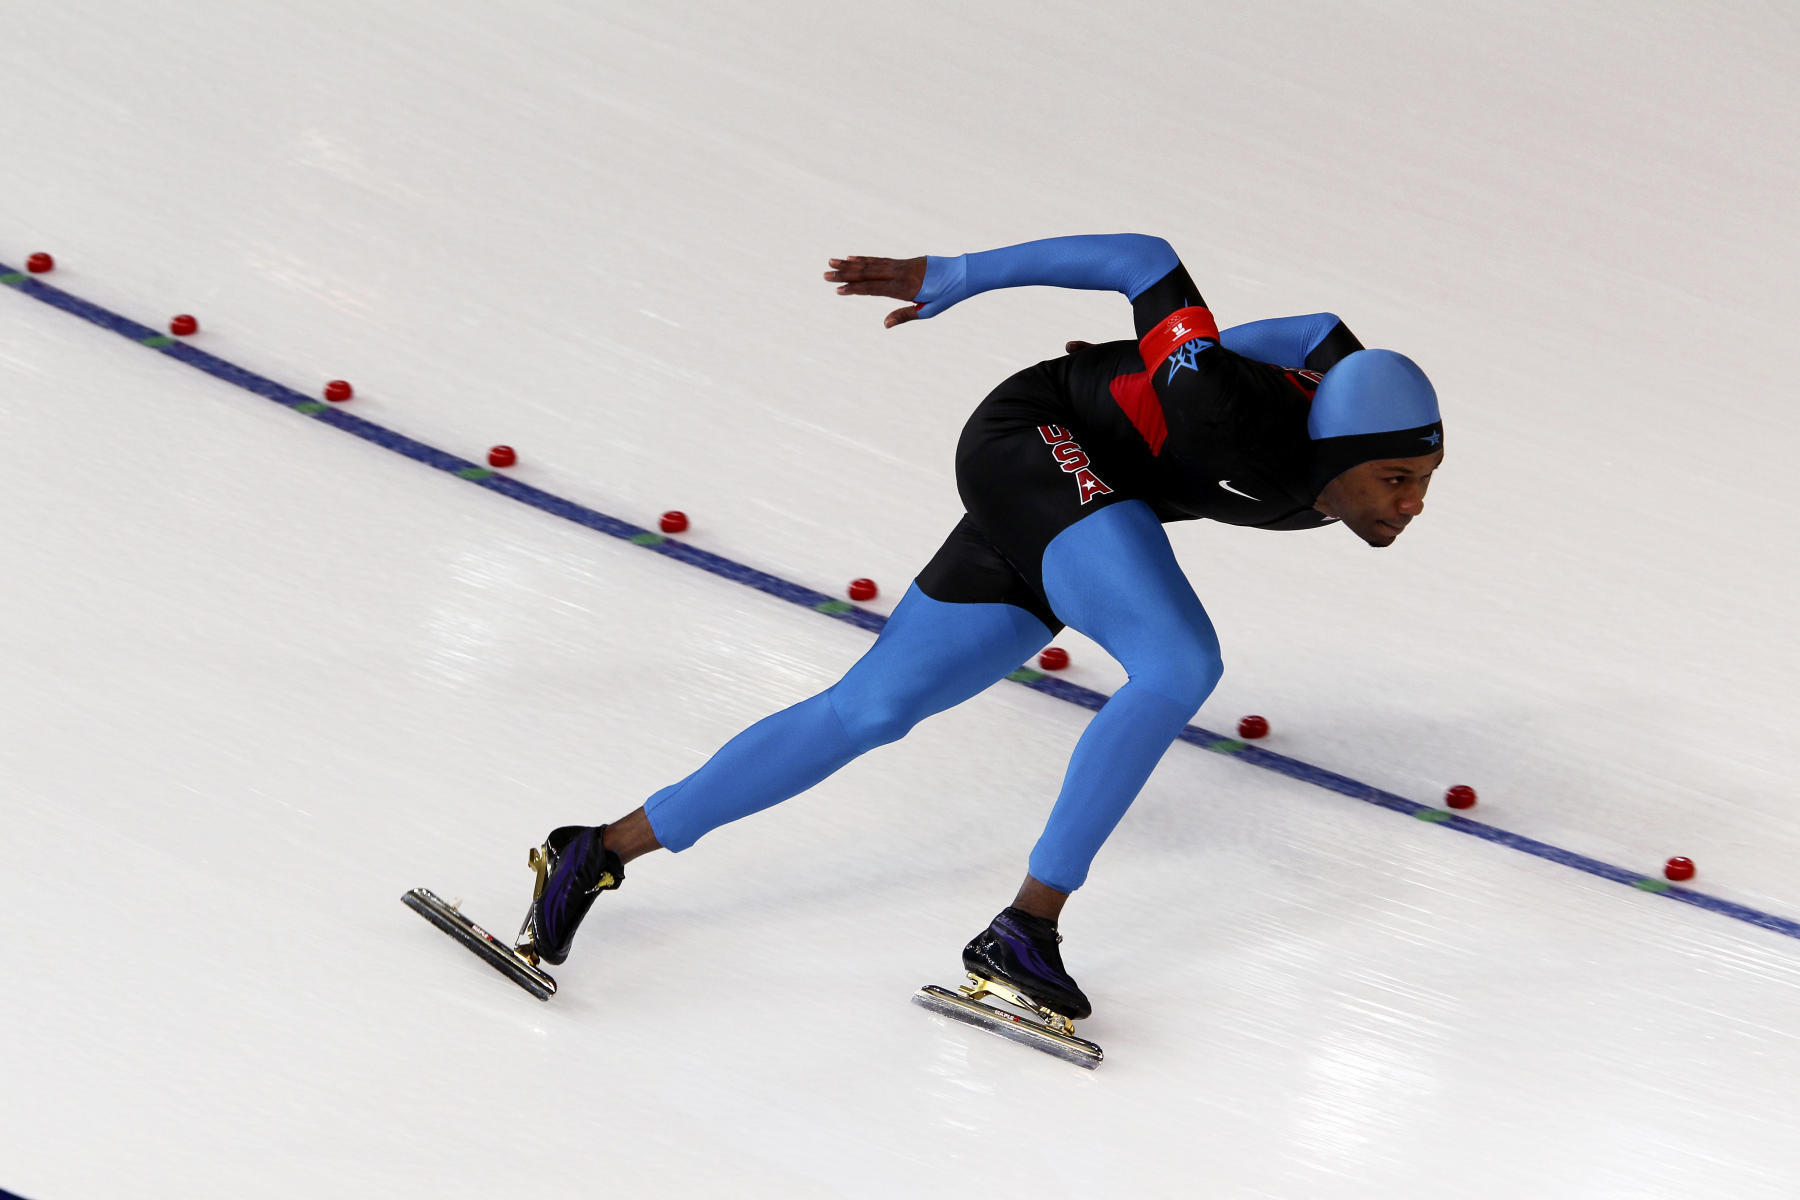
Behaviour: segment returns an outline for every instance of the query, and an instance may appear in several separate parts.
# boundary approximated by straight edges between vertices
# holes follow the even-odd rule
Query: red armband
[[[1218,342],[1219,331],[1213,316],[1207,308],[1195,306],[1179,309],[1167,317],[1140,340],[1140,354],[1148,372],[1153,375],[1161,364],[1181,346],[1197,338]]]

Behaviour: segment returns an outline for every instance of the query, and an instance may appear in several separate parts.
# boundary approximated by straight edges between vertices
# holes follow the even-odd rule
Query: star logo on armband
[[[1196,337],[1180,347],[1169,356],[1169,370],[1164,382],[1172,381],[1180,369],[1184,368],[1197,370],[1197,360],[1199,355],[1212,344],[1205,339]]]

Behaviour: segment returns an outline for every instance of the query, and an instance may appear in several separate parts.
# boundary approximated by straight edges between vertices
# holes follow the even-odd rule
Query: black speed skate
[[[529,853],[528,862],[536,876],[531,906],[515,940],[510,946],[460,912],[460,902],[447,902],[426,888],[413,888],[401,898],[405,904],[539,1000],[549,1000],[556,992],[556,981],[539,966],[540,959],[558,965],[566,959],[576,930],[601,891],[617,888],[624,878],[619,856],[604,849],[600,839],[604,827],[559,827]]]
[[[1103,1058],[1101,1047],[1074,1035],[1073,1021],[1090,1016],[1091,1004],[1062,965],[1058,946],[1061,940],[1054,923],[1009,906],[964,948],[963,962],[970,981],[955,992],[929,984],[914,995],[915,1002],[951,1018],[1030,1045],[1092,1070]],[[1024,1011],[1035,1021],[983,1001],[991,997]]]
[[[529,853],[529,864],[537,873],[531,907],[515,948],[535,965],[539,958],[555,966],[566,961],[576,930],[601,892],[618,888],[624,879],[623,866],[617,854],[604,848],[601,838],[606,826],[587,827],[570,826],[554,829],[544,842]]]
[[[1002,911],[986,930],[976,936],[963,950],[963,964],[972,977],[987,984],[987,990],[1014,1004],[1045,1016],[1061,1017],[1066,1025],[1091,1015],[1091,1004],[1063,967],[1058,947],[1062,939],[1053,922],[1011,907]]]

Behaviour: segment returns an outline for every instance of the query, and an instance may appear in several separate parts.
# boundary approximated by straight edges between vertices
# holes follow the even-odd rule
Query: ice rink
[[[1800,940],[1179,744],[1166,757],[1061,922],[1107,1061],[1090,1073],[909,1006],[919,984],[956,982],[960,946],[1012,897],[1087,711],[1006,682],[770,812],[637,864],[587,923],[549,1004],[530,999],[401,907],[405,889],[429,885],[505,936],[530,895],[525,853],[552,825],[615,820],[752,721],[831,684],[871,634],[429,469],[56,309],[0,287],[0,431],[4,431],[0,907],[11,948],[0,985],[0,1187],[34,1200],[529,1196],[1427,1198],[1775,1198],[1800,1194]],[[1790,367],[1800,326],[1800,16],[1774,0],[1206,4],[522,2],[12,3],[5,12],[0,264],[53,252],[47,283],[153,328],[195,313],[198,348],[311,396],[335,377],[357,385],[347,412],[466,460],[515,445],[514,479],[638,526],[683,508],[692,545],[829,595],[868,575],[885,613],[960,514],[950,470],[957,431],[990,386],[1070,340],[1131,336],[1123,298],[1040,289],[985,294],[933,320],[884,331],[889,302],[840,298],[819,278],[830,255],[954,254],[1064,233],[1144,232],[1172,242],[1223,324],[1323,309],[1426,368],[1443,398],[1448,456],[1417,529],[1379,554],[1341,530],[1279,535],[1198,522],[1170,534],[1223,639],[1227,675],[1196,721],[1216,731],[1265,713],[1272,750],[1433,806],[1452,782],[1479,788],[1478,821],[1656,879],[1670,854],[1694,858],[1706,896],[1800,920],[1795,532],[1784,508],[1800,440]],[[1065,633],[1070,683],[1110,692],[1123,676],[1096,646]]]

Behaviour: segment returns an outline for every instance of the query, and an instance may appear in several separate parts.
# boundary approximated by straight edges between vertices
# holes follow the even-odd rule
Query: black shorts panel
[[[967,514],[915,580],[921,591],[932,599],[947,603],[1005,603],[1026,610],[1045,624],[1053,635],[1063,628],[1039,590],[1034,590],[1011,562],[994,547]]]
[[[1058,534],[1083,518],[1123,500],[1139,498],[1142,470],[1114,434],[1077,415],[1049,364],[1041,364],[1006,381],[977,408],[965,426],[957,449],[956,478],[965,509],[981,533],[1015,568],[1035,595],[1043,598],[1042,561],[1044,550]]]

